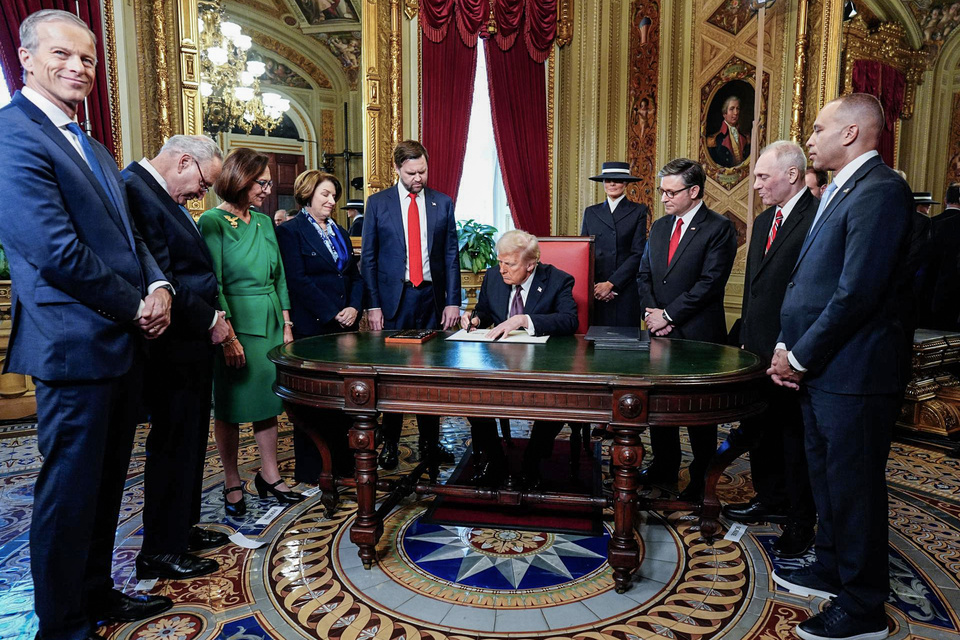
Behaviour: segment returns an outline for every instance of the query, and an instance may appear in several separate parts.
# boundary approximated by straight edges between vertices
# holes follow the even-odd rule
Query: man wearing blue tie
[[[897,312],[902,282],[909,244],[908,228],[913,206],[912,194],[904,180],[882,162],[877,150],[885,116],[878,99],[866,94],[848,94],[822,107],[807,145],[814,168],[834,171],[791,274],[780,313],[781,331],[768,372],[776,384],[799,391],[810,480],[819,520],[815,542],[816,562],[801,569],[776,569],[773,580],[793,593],[834,599],[831,607],[798,625],[796,633],[805,640],[845,639],[881,640],[889,635],[884,608],[889,592],[888,553],[888,507],[885,466],[902,395],[906,336]]]
[[[447,195],[427,188],[428,153],[419,142],[409,140],[398,143],[394,151],[394,163],[398,184],[379,192],[368,199],[362,232],[361,273],[365,285],[370,328],[376,331],[384,329],[448,329],[459,322],[460,286],[459,252],[453,202]],[[418,415],[421,459],[431,454],[440,462],[452,462],[454,457],[439,444],[439,420],[438,416]],[[383,417],[384,444],[379,459],[380,466],[387,470],[396,468],[402,415],[386,413]]]
[[[25,86],[0,113],[0,170],[25,186],[11,190],[0,202],[0,237],[9,258],[13,288],[12,309],[13,319],[6,370],[31,375],[36,382],[38,447],[44,459],[35,485],[30,547],[36,611],[42,640],[98,640],[94,624],[102,620],[132,621],[164,611],[173,604],[165,596],[132,597],[114,589],[111,574],[112,549],[140,401],[143,339],[159,337],[169,324],[172,289],[131,222],[116,163],[104,147],[86,136],[76,123],[76,109],[93,88],[97,55],[94,35],[80,19],[64,11],[46,10],[32,14],[21,24],[19,57],[24,73]]]

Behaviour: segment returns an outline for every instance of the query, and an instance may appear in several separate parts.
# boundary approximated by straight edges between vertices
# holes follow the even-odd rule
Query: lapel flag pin
[[[542,287],[539,287],[539,285],[537,291],[540,292],[542,292]]]

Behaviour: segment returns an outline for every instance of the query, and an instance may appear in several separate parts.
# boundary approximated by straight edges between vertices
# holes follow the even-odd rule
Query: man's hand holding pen
[[[461,328],[469,332],[470,332],[479,326],[479,320],[476,315],[476,310],[474,309],[468,314],[462,314],[460,320]]]

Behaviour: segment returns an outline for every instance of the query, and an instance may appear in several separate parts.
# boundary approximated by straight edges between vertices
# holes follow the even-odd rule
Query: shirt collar
[[[809,189],[804,185],[802,189],[783,205],[781,209],[783,218],[783,221],[785,221],[803,195],[804,191]]]
[[[524,298],[526,298],[526,294],[528,294],[531,288],[534,277],[537,271],[538,266],[535,266],[534,270],[530,273],[528,277],[520,286],[524,294]]]
[[[619,197],[615,199],[607,198],[607,202],[611,212],[614,212],[616,208],[619,204],[625,197],[625,193]]]
[[[700,200],[697,205],[686,213],[678,217],[683,220],[683,229],[688,228],[692,220],[703,205],[703,201]]]
[[[858,156],[836,173],[832,182],[836,185],[836,190],[843,186],[844,183],[851,178],[853,174],[865,164],[869,160],[874,157],[879,155],[878,151],[872,150]]]
[[[398,180],[397,185],[399,196],[401,202],[409,202],[409,196],[411,193],[405,187],[402,182]],[[423,189],[417,194],[417,199],[420,200],[422,199],[424,194],[424,190]]]
[[[40,109],[51,121],[55,126],[62,129],[72,122],[77,122],[75,117],[71,118],[59,107],[47,98],[35,90],[28,86],[24,86],[21,90],[22,95]]]
[[[163,177],[150,162],[145,156],[137,163],[142,167],[156,180],[163,189],[163,190],[168,192],[168,185]]]

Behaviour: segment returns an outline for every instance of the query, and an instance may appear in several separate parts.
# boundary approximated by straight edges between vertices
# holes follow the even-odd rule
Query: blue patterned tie
[[[131,248],[135,247],[132,229],[126,212],[122,205],[122,199],[117,181],[112,176],[108,176],[99,162],[86,135],[75,121],[67,125],[67,130],[77,136],[86,161],[89,167],[114,206],[120,218]]]
[[[815,228],[822,214],[828,205],[833,194],[837,190],[837,185],[832,181],[827,187],[821,199],[817,212],[808,232],[808,238]]]
[[[179,205],[180,210],[181,210],[194,228],[198,230],[198,225],[189,211],[185,206]]]

